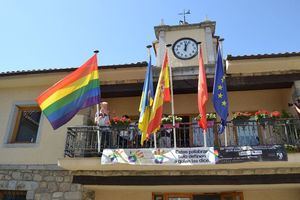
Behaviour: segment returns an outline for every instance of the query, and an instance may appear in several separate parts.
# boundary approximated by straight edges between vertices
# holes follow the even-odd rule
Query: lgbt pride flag
[[[40,107],[42,111],[49,121],[54,129],[56,129],[63,125],[73,118],[79,110],[100,103],[100,89],[98,69],[97,58],[96,54],[92,57],[85,63],[83,65],[67,76],[42,93],[36,100]]]

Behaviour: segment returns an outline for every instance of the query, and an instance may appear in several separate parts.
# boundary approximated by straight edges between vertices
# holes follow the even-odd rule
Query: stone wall
[[[72,180],[73,178],[70,171],[62,170],[55,166],[44,165],[38,166],[23,166],[25,165],[11,166],[8,165],[4,166],[0,166],[0,190],[27,191],[26,199],[31,200],[95,200],[95,195],[93,191],[86,190],[82,185],[78,184],[72,184]]]

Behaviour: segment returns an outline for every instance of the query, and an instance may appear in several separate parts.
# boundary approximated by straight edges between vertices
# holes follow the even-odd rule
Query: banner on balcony
[[[101,164],[115,164],[120,163],[124,164],[141,165],[194,165],[215,164],[215,153],[213,147],[201,147],[197,148],[189,148],[171,149],[167,148],[157,149],[104,149],[101,159]]]
[[[226,147],[222,147],[214,151],[219,155],[216,158],[216,163],[218,164],[229,163],[248,162],[271,161],[287,161],[287,154],[284,147],[281,145],[273,145],[269,146],[254,146]]]

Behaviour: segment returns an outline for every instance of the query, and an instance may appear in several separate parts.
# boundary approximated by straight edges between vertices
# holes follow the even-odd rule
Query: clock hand
[[[184,45],[185,43],[184,51],[188,50],[187,49],[188,42],[186,40],[185,42]]]

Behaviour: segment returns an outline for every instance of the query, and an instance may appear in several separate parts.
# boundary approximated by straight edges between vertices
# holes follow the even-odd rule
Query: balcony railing
[[[136,125],[131,125],[128,127],[110,127],[88,126],[69,127],[68,129],[65,148],[65,156],[72,157],[90,157],[101,156],[102,151],[106,148],[114,149],[121,148],[154,148],[154,134],[142,145],[140,144],[141,134]],[[285,144],[300,146],[300,119],[286,119],[284,120],[269,121],[264,123],[259,123],[255,121],[242,121],[228,122],[226,132],[227,134],[227,146],[249,146],[264,145]],[[202,129],[195,123],[181,123],[177,129],[176,127],[176,142],[177,148],[190,147],[200,147],[204,145]],[[170,148],[174,146],[174,140],[173,129],[162,127],[156,135],[156,144],[157,148]],[[208,128],[206,135],[207,145],[216,147],[225,146],[225,134],[217,134],[218,123],[216,123]]]

